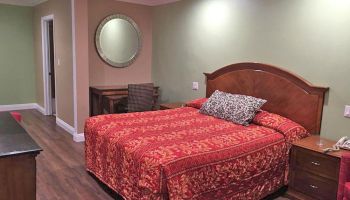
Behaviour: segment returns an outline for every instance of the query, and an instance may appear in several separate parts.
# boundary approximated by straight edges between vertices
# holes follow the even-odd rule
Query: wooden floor
[[[44,116],[36,110],[25,110],[23,111],[19,111],[22,115],[22,125],[43,150],[37,158],[37,199],[42,200],[91,200],[103,200],[120,199],[120,197],[118,196],[86,172],[84,160],[84,143],[76,143],[72,140],[72,136],[61,128],[56,125],[55,117],[49,116]],[[275,200],[286,200],[282,196]]]
[[[49,116],[44,116],[36,110],[19,111],[23,115],[22,125],[43,150],[37,158],[37,199],[42,200],[53,200],[57,199],[64,200],[77,200],[81,199],[86,200],[92,199],[97,200],[106,200],[115,199],[115,194],[111,193],[105,186],[101,185],[90,175],[86,171],[84,165],[84,143],[76,143],[72,140],[72,136],[61,128],[56,125],[55,117]]]

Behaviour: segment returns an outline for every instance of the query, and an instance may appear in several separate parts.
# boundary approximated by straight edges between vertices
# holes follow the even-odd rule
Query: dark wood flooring
[[[26,110],[22,111],[18,111],[22,114],[22,125],[43,150],[37,158],[37,200],[90,200],[103,200],[120,199],[120,197],[98,181],[85,170],[84,151],[84,143],[76,143],[72,140],[72,136],[64,130],[56,125],[55,117],[51,116],[44,116],[36,110]],[[284,200],[284,197],[280,197],[275,200]]]
[[[72,140],[72,136],[61,128],[56,125],[55,117],[49,116],[44,116],[36,110],[25,110],[23,111],[19,111],[22,115],[22,125],[43,150],[37,158],[37,199],[42,200],[53,200],[57,199],[62,200],[77,200],[79,199],[88,200],[92,199],[97,200],[108,200],[116,198],[114,194],[104,186],[97,181],[85,171],[84,156],[84,143],[76,143]]]

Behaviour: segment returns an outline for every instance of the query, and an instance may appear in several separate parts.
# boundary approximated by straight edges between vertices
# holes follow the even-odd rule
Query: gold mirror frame
[[[113,67],[121,68],[126,67],[132,64],[140,53],[142,42],[141,32],[136,22],[129,17],[121,14],[115,14],[109,16],[102,20],[97,29],[95,36],[95,43],[98,53],[102,60]],[[109,21],[115,19],[122,19],[127,21],[133,26],[137,33],[138,37],[138,46],[135,53],[128,61],[124,62],[117,62],[113,61],[106,56],[102,49],[100,44],[100,40],[101,32],[103,28]]]

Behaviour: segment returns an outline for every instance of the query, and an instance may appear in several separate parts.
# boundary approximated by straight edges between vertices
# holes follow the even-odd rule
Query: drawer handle
[[[318,162],[311,161],[313,162],[310,163],[316,166],[319,166],[322,165]]]
[[[318,189],[318,187],[314,185],[309,185],[310,187],[314,189]]]

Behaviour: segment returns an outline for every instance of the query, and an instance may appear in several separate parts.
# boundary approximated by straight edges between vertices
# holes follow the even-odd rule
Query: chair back
[[[142,84],[129,84],[128,87],[128,104],[127,108],[128,112],[138,112],[149,111],[153,110],[154,104],[154,84],[152,83],[146,83]]]
[[[338,187],[337,200],[350,200],[349,191],[346,192],[345,189],[345,185],[350,183],[350,153],[344,153],[341,158],[341,162],[339,174],[339,182]]]

